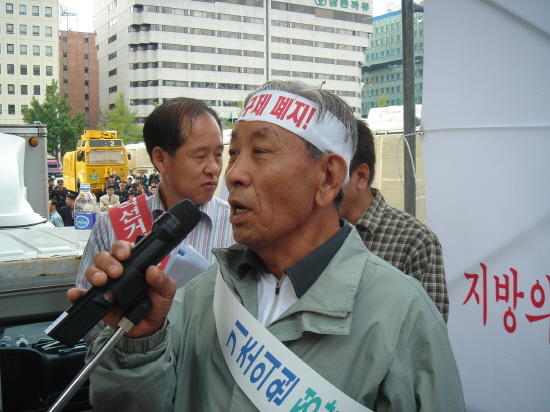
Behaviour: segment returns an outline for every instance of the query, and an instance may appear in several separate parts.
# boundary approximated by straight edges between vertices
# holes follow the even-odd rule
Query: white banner
[[[532,1],[425,0],[424,45],[423,124],[425,131],[422,143],[425,178],[427,223],[440,238],[443,248],[450,300],[449,333],[461,375],[468,412],[520,411],[548,411],[550,407],[550,245],[550,108],[548,94],[550,90],[550,1]]]

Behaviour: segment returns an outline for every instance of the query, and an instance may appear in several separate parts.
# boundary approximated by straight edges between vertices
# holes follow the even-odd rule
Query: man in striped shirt
[[[180,245],[191,245],[212,264],[216,261],[211,252],[212,248],[222,248],[235,244],[230,223],[230,208],[227,202],[213,196],[218,184],[222,168],[223,139],[221,121],[215,112],[201,101],[189,98],[175,98],[156,108],[145,121],[143,132],[145,145],[153,163],[162,176],[162,183],[158,185],[156,194],[145,199],[153,221],[180,200],[189,199],[197,205],[202,213],[201,221]],[[99,251],[110,251],[112,245],[117,239],[108,213],[103,213],[95,225],[83,254],[76,282],[78,288],[85,289],[90,287],[84,276],[86,269],[93,264],[93,258]],[[93,340],[104,327],[99,324],[86,336],[86,340]],[[177,253],[178,247],[171,253]]]
[[[362,120],[358,120],[358,145],[350,167],[350,182],[343,188],[345,196],[340,208],[339,215],[354,224],[365,245],[369,250],[406,274],[417,279],[432,299],[446,321],[448,320],[449,305],[441,245],[437,237],[428,227],[412,216],[387,204],[379,190],[371,188],[375,170],[375,156],[373,136],[369,128]]]

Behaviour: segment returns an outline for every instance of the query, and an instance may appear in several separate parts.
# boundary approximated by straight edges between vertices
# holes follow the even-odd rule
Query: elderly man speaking
[[[353,226],[338,217],[338,207],[357,139],[356,124],[351,108],[336,95],[296,81],[271,81],[247,97],[242,114],[233,131],[229,150],[230,160],[226,174],[233,232],[237,245],[214,251],[218,262],[180,290],[158,267],[149,267],[146,276],[153,308],[140,324],[133,328],[91,376],[91,401],[97,411],[305,411],[464,411],[461,383],[442,317],[420,284],[368,251]],[[99,252],[85,274],[89,282],[98,286],[122,274],[122,266],[112,254]],[[117,242],[111,251],[122,261],[130,256],[130,244]],[[114,310],[103,320],[114,326],[120,318]],[[106,338],[106,332],[95,341],[90,353],[97,351]],[[73,301],[82,293],[72,288],[68,296]]]

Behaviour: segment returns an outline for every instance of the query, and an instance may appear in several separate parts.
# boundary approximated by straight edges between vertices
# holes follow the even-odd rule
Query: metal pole
[[[265,24],[266,24],[265,34],[266,38],[265,37],[266,44],[265,48],[266,60],[266,82],[270,80],[270,10],[271,4],[270,0],[265,0],[265,16],[266,20]]]
[[[416,137],[414,134],[416,130],[415,121],[415,71],[414,48],[414,41],[413,0],[402,0],[402,28],[403,50],[403,84],[404,96],[403,101],[404,119],[404,132],[406,143],[404,149],[404,208],[406,212],[414,216],[416,215],[416,184],[414,172],[416,160]]]

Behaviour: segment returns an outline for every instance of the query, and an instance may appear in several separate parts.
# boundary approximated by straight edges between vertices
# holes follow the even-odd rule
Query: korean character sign
[[[222,352],[228,367],[239,386],[260,411],[301,412],[319,412],[358,411],[369,412],[370,410],[347,396],[328,382],[293,353],[252,316],[233,295],[224,281],[218,268],[214,301],[214,311],[218,338]]]

